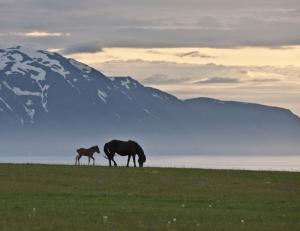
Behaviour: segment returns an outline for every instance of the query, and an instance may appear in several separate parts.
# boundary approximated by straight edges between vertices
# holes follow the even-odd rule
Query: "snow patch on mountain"
[[[33,101],[29,99],[28,99],[25,104],[25,105],[29,106],[33,105]]]
[[[97,94],[100,99],[106,104],[107,104],[106,98],[108,97],[107,94],[99,89],[98,88]]]
[[[156,116],[147,109],[143,109],[144,113],[145,111],[146,113],[147,114],[151,117],[157,119],[159,118]]]
[[[0,96],[0,100],[6,107],[8,109],[12,112],[14,111],[6,101],[1,97]]]
[[[0,98],[0,102],[2,102],[9,111],[15,114],[15,115],[18,119],[20,122],[22,127],[24,124],[24,119],[20,116],[18,115],[20,114],[15,113],[14,109],[1,97]]]
[[[47,55],[57,55],[59,54],[43,51],[38,51],[24,47],[19,46],[17,47],[9,48],[5,49],[5,53],[1,55],[0,60],[0,70],[2,70],[6,67],[8,63],[13,62],[15,67],[12,71],[16,71],[25,74],[27,70],[31,70],[30,68],[30,64],[37,62],[41,65],[48,67],[53,71],[59,74],[65,78],[66,78],[66,75],[70,74],[70,72],[65,70],[58,60],[54,59],[52,59]],[[25,61],[25,57],[27,57],[30,59]]]
[[[42,106],[46,112],[48,112],[47,105],[47,94],[48,96],[47,90],[51,87],[48,85],[41,86],[38,82],[38,84],[41,90],[41,100]]]
[[[130,77],[119,77],[121,85],[127,89],[130,90],[132,86],[133,87],[136,88],[137,86],[137,81],[134,80]]]
[[[121,93],[125,95],[129,100],[132,100],[132,96],[131,98],[125,91],[121,90]]]
[[[7,82],[3,81],[3,85],[15,94],[15,95],[20,96],[39,96],[40,98],[41,94],[40,92],[33,92],[25,90],[21,90],[21,89],[17,87],[13,87],[9,86],[9,84]]]
[[[8,56],[7,53],[4,53],[4,55],[1,55],[0,58],[0,70],[4,70],[8,64],[9,63],[13,61],[14,59],[14,57],[9,54]]]
[[[34,122],[33,118],[35,114],[35,109],[31,108],[33,109],[29,109],[28,107],[24,106],[24,108],[26,112],[30,118],[31,119],[30,122],[33,123],[34,123]]]
[[[88,81],[91,81],[92,79],[89,75],[85,74],[81,75]]]
[[[152,93],[152,96],[163,100],[163,99],[160,95],[156,93]]]
[[[121,85],[127,88],[128,89],[130,89],[130,83],[129,79],[126,78],[125,80],[121,80]]]
[[[89,74],[92,70],[92,68],[87,65],[77,61],[73,59],[69,59],[69,62],[75,67],[79,70],[85,73]]]
[[[81,92],[79,88],[74,85],[71,81],[67,79],[68,80],[66,80],[68,84],[78,92],[79,95]],[[75,82],[76,82],[76,81],[75,80]]]

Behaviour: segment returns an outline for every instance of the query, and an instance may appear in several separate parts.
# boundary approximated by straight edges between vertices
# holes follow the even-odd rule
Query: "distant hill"
[[[141,143],[147,151],[156,154],[287,154],[300,154],[300,119],[287,109],[256,104],[216,100],[208,98],[200,98],[185,100],[181,100],[169,94],[156,89],[144,86],[130,77],[108,77],[96,70],[75,60],[66,58],[59,54],[46,51],[38,51],[19,46],[0,50],[0,155],[8,152],[14,154],[31,153],[42,154],[54,152],[57,154],[71,152],[77,145],[87,145],[96,143],[100,145],[112,138],[135,139]]]

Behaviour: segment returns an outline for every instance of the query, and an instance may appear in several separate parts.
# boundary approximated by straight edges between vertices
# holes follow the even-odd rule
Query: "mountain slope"
[[[0,137],[4,143],[10,142],[14,139],[26,146],[26,150],[32,151],[32,147],[28,147],[31,139],[36,140],[35,144],[42,149],[50,144],[49,139],[54,139],[53,143],[67,142],[66,146],[76,145],[80,142],[85,143],[89,140],[96,142],[116,137],[127,139],[134,138],[141,141],[151,152],[160,153],[272,153],[294,153],[298,150],[300,141],[300,119],[289,111],[285,109],[254,104],[235,102],[228,102],[205,98],[185,100],[180,100],[171,95],[153,88],[146,87],[130,77],[118,77],[108,78],[100,72],[75,60],[66,58],[58,54],[45,51],[37,51],[22,47],[0,49],[0,122],[1,126]]]

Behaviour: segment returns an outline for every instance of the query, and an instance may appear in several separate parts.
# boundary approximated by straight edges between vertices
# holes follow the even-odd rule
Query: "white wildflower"
[[[103,216],[103,224],[107,224],[106,223],[108,219],[108,216],[104,215],[106,216]]]

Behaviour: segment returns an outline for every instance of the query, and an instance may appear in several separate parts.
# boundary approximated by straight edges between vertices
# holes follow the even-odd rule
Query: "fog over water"
[[[300,171],[300,156],[298,155],[279,156],[265,155],[260,156],[258,155],[251,156],[247,155],[242,156],[230,155],[148,155],[145,167],[165,167],[188,168],[220,169],[231,169],[254,170],[290,171]],[[16,156],[0,155],[0,163],[22,163],[61,164],[74,165],[75,154],[73,155],[69,155],[59,156],[55,155],[51,156],[36,156],[28,154],[21,156]],[[108,161],[104,158],[103,153],[99,155],[95,155],[97,166],[108,166]],[[126,166],[127,157],[116,156],[115,159],[119,166]],[[83,157],[80,162],[84,165],[87,165],[87,157]],[[131,161],[131,167],[133,164]]]

